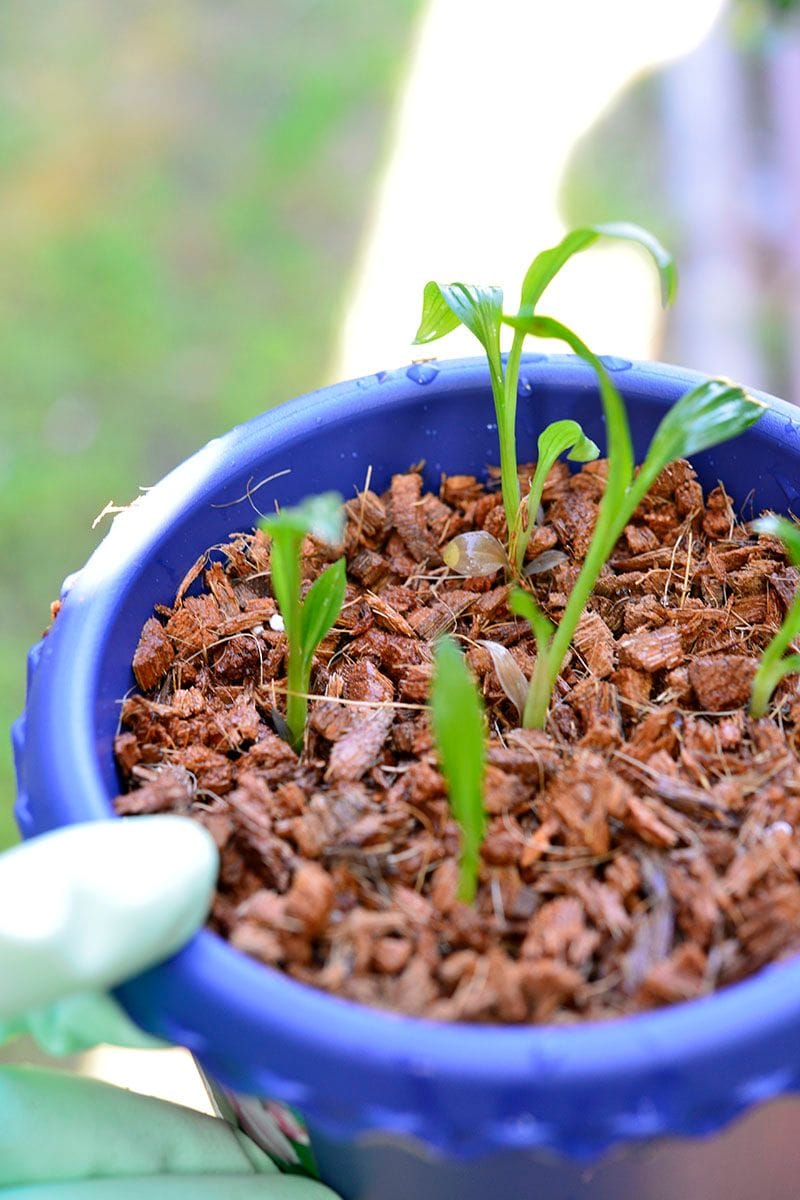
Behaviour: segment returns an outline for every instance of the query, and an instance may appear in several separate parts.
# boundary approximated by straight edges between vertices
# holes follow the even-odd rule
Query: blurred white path
[[[559,238],[564,229],[557,212],[557,194],[564,167],[574,142],[635,76],[688,52],[704,38],[725,4],[722,0],[496,0],[430,0],[421,20],[397,117],[394,138],[355,276],[331,378],[346,378],[398,365],[415,356],[410,344],[419,319],[422,285],[429,278],[503,284],[512,305],[526,266],[535,253]],[[658,295],[651,265],[634,248],[611,247],[577,258],[553,288],[547,309],[569,324],[598,352],[650,358],[657,349]],[[476,353],[476,343],[459,330],[440,345],[442,357]]]

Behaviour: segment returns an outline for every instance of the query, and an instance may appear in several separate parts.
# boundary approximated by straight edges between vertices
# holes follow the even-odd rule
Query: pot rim
[[[446,1120],[425,1140],[450,1148],[470,1134],[475,1148],[485,1145],[475,1131],[474,1105],[468,1120],[458,1114],[455,1093],[467,1087],[515,1089],[526,1096],[527,1112],[539,1114],[527,1127],[496,1116],[492,1144],[544,1144],[574,1152],[579,1141],[590,1152],[621,1138],[652,1136],[680,1124],[689,1133],[721,1124],[750,1103],[800,1086],[800,1064],[788,1062],[785,1048],[800,1029],[800,957],[765,968],[757,975],[704,998],[604,1023],[501,1027],[461,1023],[451,1025],[395,1014],[330,995],[270,970],[203,929],[179,955],[119,990],[133,1015],[158,1032],[192,1048],[217,1076],[241,1089],[253,1090],[253,1076],[242,1072],[223,1024],[235,995],[237,1032],[249,1031],[255,1039],[275,1035],[275,1070],[261,1070],[257,1086],[306,1109],[332,1131],[373,1128],[380,1112],[383,1128],[418,1134],[405,1085],[382,1102],[381,1087],[391,1094],[391,1075],[402,1068],[418,1092],[435,1084]],[[26,826],[33,759],[47,748],[36,745],[33,730],[48,722],[55,730],[55,774],[67,793],[80,780],[81,798],[60,818],[67,821],[108,817],[111,797],[102,779],[92,727],[98,653],[108,615],[125,592],[142,556],[156,547],[177,515],[223,491],[228,460],[248,455],[257,441],[292,438],[298,430],[348,421],[369,408],[419,403],[420,385],[403,369],[323,388],[241,425],[201,449],[119,517],[84,568],[66,583],[63,608],[50,635],[34,649],[27,713],[16,729],[20,781],[18,813]],[[355,1062],[381,1079],[358,1111],[338,1115],[314,1085],[308,1068],[295,1061],[300,1043],[338,1072]],[[605,359],[624,391],[657,398],[671,388],[676,396],[706,376],[661,364]],[[573,1129],[568,1139],[547,1123],[545,1097],[556,1086],[574,1107],[615,1078],[607,1119],[582,1126],[580,1110],[564,1120]],[[571,355],[533,355],[522,358],[531,379],[556,376],[568,385],[595,386],[592,370]],[[486,382],[484,359],[439,361],[425,397]],[[686,1103],[675,1098],[678,1082],[712,1071],[729,1096],[723,1116],[718,1103],[712,1116],[707,1097],[687,1115]],[[768,403],[774,435],[796,423],[797,409],[773,397],[753,393]],[[201,988],[209,1011],[199,1022],[186,998]],[[638,1086],[644,1078],[660,1080],[659,1089],[648,1088],[646,1112]],[[741,1065],[752,1054],[749,1070]]]

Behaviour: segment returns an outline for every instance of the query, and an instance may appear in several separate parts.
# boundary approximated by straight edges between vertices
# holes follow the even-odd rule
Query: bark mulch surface
[[[275,731],[274,713],[283,710],[286,644],[270,591],[269,543],[260,533],[238,534],[187,576],[172,608],[159,607],[144,627],[133,666],[142,693],[126,698],[115,752],[127,791],[115,801],[119,813],[186,812],[211,830],[223,863],[210,925],[238,948],[301,981],[357,1001],[433,1019],[513,1023],[603,1019],[705,995],[800,949],[800,687],[793,676],[780,685],[768,718],[752,721],[745,711],[756,658],[780,622],[799,582],[778,541],[753,536],[720,486],[705,498],[689,463],[668,467],[626,530],[599,581],[559,681],[546,732],[522,730],[480,640],[503,642],[529,676],[535,651],[528,626],[509,614],[503,576],[466,580],[448,572],[440,550],[454,534],[473,528],[505,536],[501,495],[470,476],[445,478],[439,495],[423,494],[420,474],[396,475],[386,495],[365,491],[347,504],[348,591],[342,615],[318,653],[305,749],[300,758]],[[434,640],[443,630],[457,634],[486,697],[490,736],[486,797],[489,818],[476,903],[468,908],[455,900],[459,838],[432,748],[426,708]],[[540,604],[557,622],[587,547],[605,479],[601,460],[573,474],[557,463],[545,489],[544,520],[532,539],[529,558],[558,548],[567,558],[530,580]],[[303,576],[310,582],[336,553],[308,541]],[[203,594],[186,594],[197,579]]]

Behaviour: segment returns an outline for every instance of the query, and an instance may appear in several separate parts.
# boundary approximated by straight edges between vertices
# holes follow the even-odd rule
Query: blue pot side
[[[211,1075],[240,1092],[280,1099],[298,1107],[307,1119],[324,1178],[349,1200],[503,1196],[599,1200],[794,1200],[800,1190],[800,1100],[786,1097],[800,1088],[800,960],[789,961],[707,999],[603,1025],[493,1029],[477,1026],[445,1026],[379,1012],[314,991],[263,967],[204,931],[175,958],[120,988],[119,997],[142,1026],[191,1049]],[[253,525],[257,513],[329,488],[353,495],[371,467],[373,488],[386,489],[393,474],[424,458],[427,483],[436,489],[442,472],[480,474],[497,459],[497,437],[486,370],[478,359],[423,364],[328,388],[263,415],[207,445],[121,516],[85,567],[65,585],[64,604],[50,635],[31,652],[27,706],[14,731],[18,784],[17,816],[25,837],[63,824],[108,816],[118,785],[112,754],[121,698],[134,685],[130,664],[142,625],[157,602],[171,603],[182,577],[204,550]],[[706,489],[722,479],[745,519],[765,508],[800,509],[800,413],[765,396],[771,411],[744,437],[696,457],[695,466]],[[575,417],[602,447],[603,422],[592,372],[572,357],[531,355],[523,359],[518,420],[520,460],[535,458],[536,434],[553,418]],[[665,409],[701,377],[669,367],[610,359],[608,364],[627,401],[637,453],[640,457]]]

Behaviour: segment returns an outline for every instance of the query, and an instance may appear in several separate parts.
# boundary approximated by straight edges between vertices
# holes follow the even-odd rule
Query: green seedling
[[[527,330],[524,324],[514,327],[512,345],[506,358],[501,354],[500,336],[504,318],[502,289],[457,283],[445,284],[429,281],[424,288],[422,317],[414,343],[427,345],[463,324],[476,337],[486,351],[498,429],[502,496],[508,532],[507,553],[491,570],[503,565],[512,575],[520,575],[539,502],[521,503],[516,438],[516,415],[521,355]],[[676,288],[676,274],[671,256],[650,232],[630,223],[611,223],[572,230],[555,246],[539,254],[530,265],[523,282],[517,319],[523,322],[534,317],[537,305],[547,287],[573,255],[589,248],[601,237],[634,242],[648,250],[659,270],[664,304],[671,302]],[[569,449],[572,460],[585,461],[584,453],[593,458],[592,445],[577,426],[574,439],[564,444],[550,462]],[[491,552],[484,546],[472,545],[476,553],[483,551],[484,572],[490,574]],[[460,548],[450,550],[450,557],[459,563]],[[551,435],[554,442],[565,432],[561,429]],[[542,488],[547,475],[545,471],[537,483]],[[551,429],[563,426],[564,422],[556,422]]]
[[[524,727],[542,728],[545,724],[550,697],[578,623],[602,569],[626,525],[662,471],[677,459],[686,458],[739,435],[761,418],[765,406],[736,385],[720,379],[706,381],[684,395],[670,409],[655,432],[641,468],[635,472],[632,441],[624,402],[599,358],[569,329],[549,317],[508,318],[509,323],[535,336],[562,340],[592,367],[597,376],[606,425],[608,465],[606,483],[590,545],[558,626],[554,627],[530,594],[517,588],[509,598],[513,610],[530,621],[537,647],[537,658],[523,713]]]
[[[525,506],[528,520],[520,522],[516,537],[513,564],[500,541],[487,531],[479,530],[458,535],[450,541],[443,551],[443,559],[449,567],[464,576],[476,576],[493,574],[502,567],[508,575],[520,575],[530,538],[538,518],[543,492],[549,472],[560,455],[566,451],[568,460],[580,462],[592,461],[599,456],[599,447],[585,435],[579,424],[573,420],[560,420],[550,424],[539,436],[537,462]],[[528,568],[534,573],[537,569],[537,559]],[[546,570],[549,559],[543,564]]]
[[[339,545],[343,535],[342,498],[337,493],[329,492],[306,500],[296,507],[286,508],[262,520],[261,527],[271,539],[271,571],[272,591],[280,610],[288,643],[287,697],[286,720],[292,745],[298,752],[302,748],[308,705],[308,694],[313,656],[320,643],[333,626],[341,610],[346,588],[345,559],[340,558],[321,573],[302,599],[300,560],[303,541],[309,534],[331,545]]]
[[[800,634],[800,591],[798,591],[779,629],[766,648],[753,680],[750,705],[751,716],[758,718],[765,715],[773,692],[783,677],[800,671],[800,654],[787,652]],[[753,522],[751,527],[755,532],[779,538],[783,543],[790,561],[794,567],[800,567],[800,527],[785,518],[770,514]]]
[[[485,742],[483,707],[478,688],[453,638],[441,637],[436,647],[430,699],[432,729],[440,765],[447,787],[450,807],[461,831],[458,896],[463,903],[471,903],[476,895],[479,865],[479,851],[485,833],[486,817],[484,806]]]

